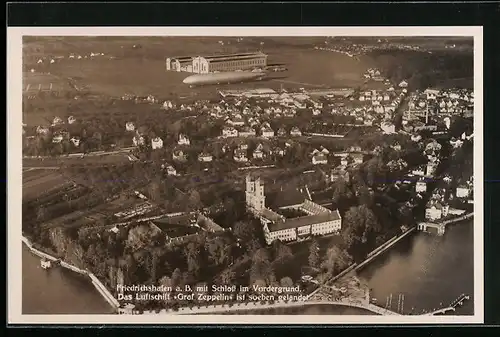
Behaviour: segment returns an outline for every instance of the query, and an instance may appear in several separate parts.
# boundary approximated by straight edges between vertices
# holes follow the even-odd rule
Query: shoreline
[[[29,249],[31,253],[43,259],[51,260],[49,261],[54,262],[59,262],[59,265],[64,268],[72,271],[81,275],[88,277],[94,287],[115,311],[116,312],[120,306],[120,304],[117,300],[100,280],[92,273],[86,270],[83,270],[60,259],[55,257],[36,248],[32,244],[29,239],[22,235],[21,242]]]
[[[308,300],[323,288],[319,287],[306,296],[306,300],[302,301],[270,303],[253,302],[224,304],[220,305],[192,306],[181,307],[177,310],[169,309],[163,309],[158,312],[154,310],[148,310],[140,313],[132,309],[122,308],[120,302],[115,298],[101,281],[93,274],[87,270],[83,270],[34,247],[27,237],[22,236],[22,242],[29,249],[31,253],[41,258],[44,258],[53,262],[58,262],[64,268],[88,277],[94,287],[113,309],[115,314],[154,315],[172,315],[212,313],[213,312],[224,313],[232,311],[246,311],[290,307],[297,307],[317,304],[320,305],[337,305],[364,309],[376,315],[381,315],[374,310],[370,310],[369,306],[357,305],[353,302],[331,302]],[[352,271],[357,271],[387,251],[404,238],[412,234],[418,233],[417,226],[414,226],[403,233],[390,239],[369,253],[366,259],[360,263],[355,263],[326,282],[325,284],[331,283]],[[471,218],[474,213],[472,212],[458,218],[449,220],[446,224],[462,222]]]

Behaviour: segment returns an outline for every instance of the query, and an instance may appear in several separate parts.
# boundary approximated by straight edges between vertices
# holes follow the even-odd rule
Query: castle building
[[[249,174],[246,178],[246,204],[249,211],[259,218],[262,224],[266,243],[270,244],[276,240],[284,242],[302,241],[315,236],[320,236],[338,233],[341,229],[341,224],[342,220],[338,210],[332,211],[308,199],[304,199],[301,203],[289,206],[285,205],[281,209],[292,208],[296,209],[307,215],[289,219],[265,206],[265,201],[264,184],[260,178],[252,178]]]

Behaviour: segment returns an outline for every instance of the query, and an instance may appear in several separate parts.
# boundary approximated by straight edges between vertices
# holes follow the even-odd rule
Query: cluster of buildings
[[[378,82],[385,82],[386,84],[390,84],[390,81],[384,77],[379,69],[375,68],[370,68],[363,74],[363,78],[366,80],[372,80]]]
[[[218,55],[194,56],[170,57],[166,59],[166,71],[180,71],[203,74],[205,73],[224,72],[229,72],[233,71],[254,69],[267,67],[267,55],[261,52],[244,52],[246,53],[224,54]]]
[[[248,175],[246,178],[246,205],[248,210],[257,217],[259,218],[263,227],[264,235],[267,245],[277,240],[284,242],[302,241],[314,236],[322,236],[341,232],[342,220],[338,210],[332,211],[305,198],[300,202],[282,206],[281,209],[296,209],[305,215],[294,218],[288,218],[271,209],[266,207],[266,197],[264,191],[264,184],[262,180]]]
[[[472,115],[474,103],[474,93],[472,90],[462,89],[448,89],[444,90],[432,89],[427,89],[422,92],[416,92],[411,95],[408,106],[408,110],[405,116],[407,120],[421,117],[425,117],[426,123],[430,123],[430,117],[438,116],[438,120],[444,121],[444,118],[454,116],[454,115],[467,117]]]
[[[378,39],[376,44],[370,44],[362,43],[358,44],[348,40],[348,38],[341,38],[340,43],[335,43],[330,44],[329,41],[325,41],[325,46],[317,46],[313,49],[340,53],[346,55],[350,57],[355,57],[363,55],[375,50],[384,49],[382,50],[389,49],[410,50],[417,51],[421,50],[420,46],[405,44],[401,43],[391,42],[385,39]]]
[[[443,219],[450,215],[460,215],[466,212],[464,210],[451,207],[450,204],[454,199],[460,199],[461,201],[471,203],[473,192],[473,183],[472,177],[464,183],[458,184],[454,190],[448,186],[434,191],[426,206],[425,217],[427,221],[435,222]]]

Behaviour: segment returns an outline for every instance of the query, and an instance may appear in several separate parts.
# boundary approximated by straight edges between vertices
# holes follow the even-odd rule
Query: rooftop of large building
[[[258,57],[266,57],[267,55],[261,52],[249,52],[245,53],[225,54],[218,55],[204,56],[200,56],[210,62],[220,62],[230,60],[237,60],[250,59]]]
[[[276,231],[300,227],[310,225],[318,224],[327,222],[332,221],[340,220],[341,218],[338,210],[335,211],[327,212],[315,215],[306,216],[292,219],[288,219],[283,222],[274,222],[268,226],[271,232]]]
[[[303,204],[304,200],[309,199],[305,188],[300,189],[294,188],[287,188],[273,193],[265,194],[268,201],[269,206],[274,209],[279,208],[296,205]]]
[[[179,237],[191,234],[194,234],[202,230],[197,224],[196,214],[191,213],[175,216],[171,216],[156,220],[152,222],[165,233],[168,237],[172,238]]]

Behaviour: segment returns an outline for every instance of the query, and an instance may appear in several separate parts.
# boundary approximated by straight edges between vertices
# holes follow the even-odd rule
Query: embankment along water
[[[38,249],[34,248],[32,243],[26,237],[22,237],[23,247],[23,313],[28,313],[34,310],[36,314],[37,308],[48,308],[40,302],[29,300],[31,296],[27,296],[25,302],[25,291],[30,292],[29,289],[34,288],[41,290],[38,284],[32,284],[32,281],[28,284],[25,277],[25,273],[34,273],[39,274],[40,271],[48,276],[56,276],[55,278],[47,277],[45,278],[41,277],[41,280],[47,282],[43,287],[51,288],[55,295],[58,291],[57,287],[52,288],[49,282],[57,282],[59,286],[80,286],[83,292],[88,292],[88,287],[92,285],[97,292],[108,304],[109,310],[102,310],[106,313],[113,312],[118,308],[119,303],[97,277],[88,271],[80,269]],[[42,269],[36,256],[45,259],[55,262],[59,261],[62,268],[53,268],[46,270]],[[63,283],[62,275],[74,273],[71,280],[76,282]],[[53,302],[48,298],[44,300],[47,304]],[[24,268],[25,264],[31,264],[29,269]],[[31,265],[38,264],[36,269]],[[37,276],[34,280],[40,280]],[[77,279],[81,282],[76,283]],[[58,307],[56,303],[54,303]]]

